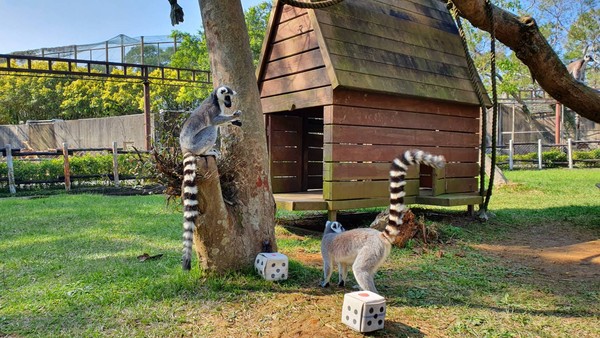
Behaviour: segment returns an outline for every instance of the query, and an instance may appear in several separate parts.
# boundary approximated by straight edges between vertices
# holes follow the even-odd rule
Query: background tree
[[[249,8],[245,14],[245,20],[247,28],[248,28],[249,40],[253,61],[254,66],[256,67],[258,63],[266,30],[268,24],[269,16],[272,8],[272,4],[267,2],[263,2],[258,5]]]
[[[530,16],[518,16],[492,5],[491,10],[494,17],[496,38],[514,51],[517,58],[527,66],[540,86],[554,98],[579,114],[593,121],[600,122],[600,94],[593,89],[575,80],[567,71],[563,62],[558,56],[538,28],[536,21]],[[461,16],[468,20],[474,26],[487,32],[491,31],[491,25],[486,10],[486,0],[452,0]]]

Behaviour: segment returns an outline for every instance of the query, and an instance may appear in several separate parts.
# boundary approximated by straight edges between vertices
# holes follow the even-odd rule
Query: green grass
[[[504,172],[511,184],[498,188],[491,201],[490,207],[497,216],[499,223],[517,226],[528,226],[532,223],[566,222],[573,226],[599,229],[600,225],[600,190],[594,185],[600,182],[600,169],[578,169],[574,170],[562,169],[550,169],[539,171],[510,171]]]
[[[359,336],[338,322],[343,290],[338,288],[324,290],[317,287],[321,274],[320,267],[293,258],[301,254],[319,257],[320,235],[296,234],[278,226],[277,234],[280,251],[290,255],[290,280],[278,283],[263,282],[251,269],[219,277],[205,277],[195,267],[190,274],[182,272],[180,266],[181,213],[177,207],[166,206],[164,196],[137,196],[63,195],[38,198],[7,198],[0,201],[0,336],[33,337],[107,337],[243,336],[270,335],[271,326],[294,327],[315,320],[320,331],[303,331],[310,336]],[[600,169],[556,170],[505,172],[512,184],[494,190],[491,207],[495,215],[488,223],[473,222],[457,217],[460,222],[435,221],[444,239],[452,244],[431,247],[418,256],[410,249],[395,249],[377,276],[376,283],[387,300],[386,330],[375,334],[381,336],[419,335],[464,337],[592,337],[600,334],[600,282],[596,280],[578,282],[549,280],[527,267],[509,263],[474,248],[478,243],[490,243],[535,225],[554,224],[568,231],[582,230],[600,235],[600,190],[594,186],[600,179]],[[135,258],[143,253],[164,255],[160,259],[140,262]]]

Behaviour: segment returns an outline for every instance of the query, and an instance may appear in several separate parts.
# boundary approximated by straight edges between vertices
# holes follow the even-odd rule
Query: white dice
[[[286,280],[288,276],[288,258],[284,254],[278,253],[259,253],[255,260],[255,269],[264,279],[273,281],[282,280]]]
[[[384,297],[369,291],[359,291],[355,292],[344,294],[344,300],[342,312],[342,322],[358,332],[369,332],[381,329],[383,329],[386,309],[386,305]]]

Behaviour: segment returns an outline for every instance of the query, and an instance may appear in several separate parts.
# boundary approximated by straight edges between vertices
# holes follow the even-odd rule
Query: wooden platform
[[[274,194],[276,205],[278,209],[294,211],[307,210],[328,210],[328,204],[323,198],[323,194],[322,190],[317,190],[313,191],[292,193],[278,193]]]
[[[322,190],[314,190],[314,191],[291,193],[280,193],[274,194],[275,201],[278,209],[294,211],[307,210],[329,210],[329,203],[323,199],[323,194]],[[410,196],[405,199],[409,205],[414,203],[427,205],[446,206],[476,205],[482,202],[483,198],[476,193],[455,193],[451,194],[444,194],[433,196],[424,194],[417,196]],[[386,206],[388,202],[382,199],[372,200],[354,200],[352,208],[363,208],[377,206]],[[373,201],[376,201],[378,205],[373,205]],[[362,201],[364,205],[360,205]]]

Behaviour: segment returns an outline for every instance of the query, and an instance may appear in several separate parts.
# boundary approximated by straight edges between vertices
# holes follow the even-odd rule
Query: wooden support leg
[[[336,221],[337,219],[337,210],[328,210],[328,220],[331,221]]]
[[[467,207],[467,211],[470,216],[474,216],[475,214],[475,210],[474,205],[468,205]]]

